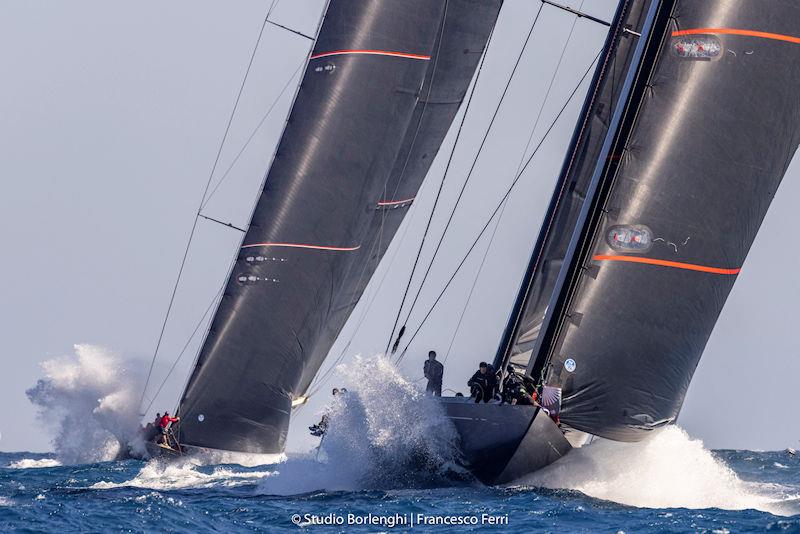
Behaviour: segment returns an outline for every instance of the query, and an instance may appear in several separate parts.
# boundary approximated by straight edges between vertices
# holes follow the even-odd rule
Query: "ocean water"
[[[61,466],[51,456],[26,453],[0,453],[0,531],[100,531],[279,532],[453,532],[486,530],[496,532],[800,532],[800,509],[795,497],[800,479],[800,460],[783,452],[705,451],[718,468],[730,469],[734,489],[714,473],[671,473],[667,481],[649,480],[647,472],[633,487],[622,483],[637,476],[636,472],[620,473],[620,479],[588,480],[559,490],[526,483],[497,489],[463,481],[446,486],[340,490],[310,489],[284,495],[270,489],[270,482],[279,480],[286,464],[313,460],[289,457],[286,463],[246,467],[238,464],[206,465],[190,462],[179,466],[132,460]],[[407,518],[418,513],[433,519],[456,515],[479,524],[455,526],[398,524],[391,529],[386,522],[391,517]],[[317,478],[311,462],[300,473],[291,468],[295,481],[312,489]],[[297,513],[305,524],[309,513],[322,521],[342,521],[343,525],[294,524],[291,517]],[[351,525],[352,518],[373,516],[385,526]],[[648,494],[647,507],[625,501],[640,492]],[[484,513],[507,524],[482,525]],[[591,496],[593,483],[601,487],[602,498]],[[691,485],[700,480],[702,487]]]
[[[669,427],[638,444],[622,444],[599,440],[572,452],[548,468],[503,487],[486,487],[475,481],[459,466],[455,435],[436,402],[403,377],[387,358],[358,359],[338,370],[335,383],[351,390],[329,404],[330,428],[320,449],[272,456],[223,454],[193,457],[171,462],[114,459],[124,450],[141,448],[134,438],[137,419],[131,415],[131,397],[136,397],[126,363],[109,352],[87,345],[77,346],[75,356],[46,364],[43,377],[28,393],[53,435],[53,453],[0,452],[0,531],[50,532],[151,531],[184,532],[710,532],[800,532],[800,458],[783,451],[711,451],[678,427]]]

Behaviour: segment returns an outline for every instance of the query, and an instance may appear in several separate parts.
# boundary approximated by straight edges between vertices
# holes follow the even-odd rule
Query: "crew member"
[[[165,412],[161,418],[159,422],[159,428],[163,445],[169,447],[168,439],[169,429],[172,423],[179,421],[181,417],[170,417],[169,412]]]
[[[513,405],[534,405],[537,397],[535,390],[532,395],[528,393],[525,387],[524,379],[516,373],[514,367],[510,363],[507,367],[507,374],[503,384],[503,401]]]
[[[474,397],[476,403],[482,402],[488,402],[492,397],[491,393],[492,385],[491,376],[488,371],[488,364],[485,362],[480,362],[479,369],[469,380],[467,384],[470,389],[471,397]]]
[[[312,436],[319,437],[324,436],[327,431],[329,424],[329,418],[327,413],[322,415],[320,422],[314,425],[308,427],[310,432]],[[346,393],[347,391],[344,387],[341,391],[337,388],[333,388],[332,393],[334,397],[342,393]]]
[[[428,360],[425,361],[423,370],[424,376],[428,381],[426,389],[426,393],[431,393],[435,396],[440,397],[441,395],[443,375],[443,364],[442,364],[436,360],[436,352],[432,350],[428,354]]]

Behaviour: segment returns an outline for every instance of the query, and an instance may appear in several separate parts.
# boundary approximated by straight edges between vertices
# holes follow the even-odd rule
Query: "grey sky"
[[[0,268],[0,366],[0,450],[46,450],[50,446],[24,393],[40,375],[39,362],[71,351],[75,342],[103,345],[146,366],[153,349],[192,220],[269,1],[259,0],[114,3],[101,0],[3,0],[0,21],[0,181],[0,237],[4,252]],[[713,447],[779,448],[798,443],[794,381],[800,369],[793,319],[800,288],[791,275],[800,258],[789,236],[799,219],[793,204],[800,195],[800,168],[795,161],[787,175],[706,350],[681,414],[680,424]],[[575,99],[544,144],[507,205],[446,364],[445,388],[460,389],[477,361],[492,357],[577,115],[582,95]],[[546,7],[457,215],[409,324],[414,328],[513,178],[574,17]],[[443,169],[453,138],[446,140],[420,197],[396,241],[374,279],[384,284],[372,283],[354,317],[375,297],[345,356],[382,351]],[[441,203],[452,205],[539,3],[528,0],[506,0]],[[159,381],[220,286],[240,238],[237,232],[201,221],[154,377]],[[307,53],[309,42],[277,28],[267,27],[216,175],[218,180]],[[208,215],[243,226],[281,129],[294,85],[283,97],[205,210]],[[410,379],[420,378],[423,354],[434,347],[444,358],[488,241],[484,239],[413,345],[402,365]],[[535,145],[602,44],[605,28],[579,19],[534,136]],[[271,19],[311,34],[324,0],[282,0]],[[325,401],[327,385],[292,424],[290,448],[308,446],[305,427]],[[154,408],[172,407],[188,371],[188,353]],[[585,10],[610,18],[613,0],[585,0]],[[351,321],[331,354],[336,357],[353,334],[355,321]],[[448,213],[443,209],[435,216],[431,236],[437,239]]]

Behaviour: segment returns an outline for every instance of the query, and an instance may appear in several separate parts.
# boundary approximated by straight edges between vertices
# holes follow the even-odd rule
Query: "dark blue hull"
[[[490,485],[507,483],[551,464],[569,452],[572,448],[560,429],[545,412],[534,406],[504,405],[488,403],[475,403],[473,399],[462,397],[444,397],[440,399],[445,408],[447,417],[454,425],[460,436],[460,447],[466,467],[481,481]]]

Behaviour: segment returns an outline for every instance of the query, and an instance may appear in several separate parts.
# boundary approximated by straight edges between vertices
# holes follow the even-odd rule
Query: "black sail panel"
[[[406,142],[426,80],[430,78],[438,47],[446,5],[464,3],[451,0],[333,0],[330,4],[243,244],[181,403],[180,442],[191,445],[235,451],[270,453],[283,451],[293,399],[304,393],[357,301],[357,280],[371,277],[355,260],[372,247],[370,231],[378,203],[385,198],[386,185]],[[494,23],[481,27],[484,42]],[[468,64],[473,56],[464,54]]]
[[[628,71],[637,40],[636,33],[641,32],[649,0],[634,0],[620,3],[594,76],[592,87],[587,95],[583,113],[569,150],[552,200],[541,229],[515,309],[500,347],[496,363],[507,361],[524,368],[534,364],[531,358],[549,302],[594,171],[594,164],[601,150],[611,118],[615,111],[623,81]]]
[[[448,0],[444,22],[434,47],[434,54],[411,121],[382,196],[374,205],[373,215],[362,239],[362,248],[352,256],[353,269],[359,270],[360,276],[351,278],[354,283],[341,289],[336,309],[339,314],[349,315],[361,296],[375,269],[411,206],[465,97],[498,16],[503,0]],[[340,322],[334,320],[329,323],[333,329],[339,328]]]
[[[768,208],[800,140],[800,6],[792,0],[754,2],[678,0],[648,83],[638,103],[638,112],[615,173],[607,178],[607,193],[590,226],[589,244],[582,252],[560,328],[550,349],[552,356],[548,382],[564,387],[561,420],[573,427],[611,439],[633,441],[677,417],[692,376],[714,326]]]

